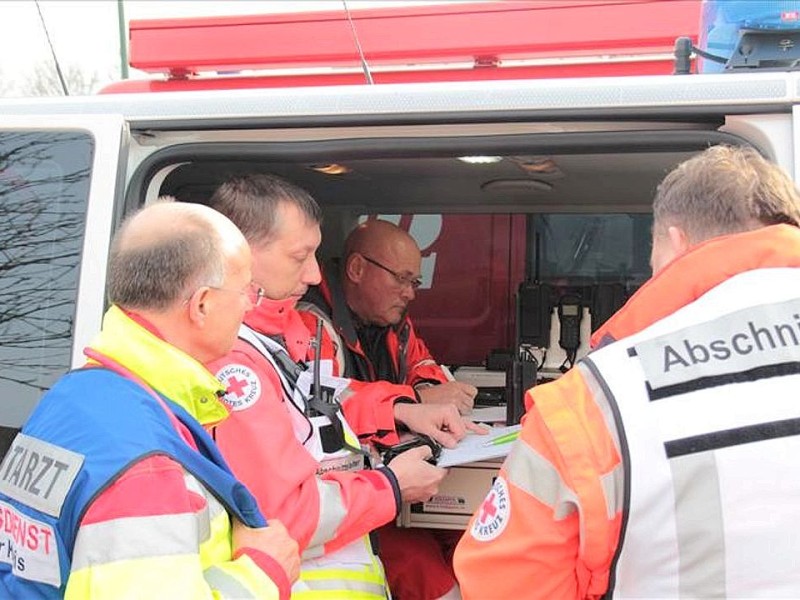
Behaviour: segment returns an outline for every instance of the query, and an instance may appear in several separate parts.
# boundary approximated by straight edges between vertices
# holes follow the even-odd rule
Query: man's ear
[[[667,229],[667,234],[670,246],[674,257],[681,256],[689,250],[692,244],[691,244],[685,231],[678,226],[669,226]]]
[[[188,315],[191,322],[203,328],[207,317],[210,299],[210,288],[206,286],[202,286],[196,290],[188,300],[187,305]]]
[[[359,282],[362,279],[365,262],[361,255],[357,253],[353,253],[346,259],[344,272],[347,279],[355,283]]]

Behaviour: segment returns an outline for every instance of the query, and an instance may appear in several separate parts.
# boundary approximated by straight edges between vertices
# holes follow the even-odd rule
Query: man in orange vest
[[[796,557],[800,551],[797,499],[800,495],[800,423],[797,399],[800,371],[800,195],[787,175],[750,148],[713,147],[676,167],[659,186],[654,202],[652,277],[592,338],[594,350],[558,381],[529,389],[521,434],[456,550],[455,567],[464,598],[634,598],[799,596]]]

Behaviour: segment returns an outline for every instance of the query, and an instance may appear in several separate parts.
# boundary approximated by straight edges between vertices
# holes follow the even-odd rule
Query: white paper
[[[469,432],[453,449],[442,448],[440,456],[437,462],[437,466],[448,467],[507,456],[515,442],[510,442],[493,445],[488,443],[502,436],[520,430],[521,425],[517,424],[512,426],[491,428],[490,433],[483,435]]]

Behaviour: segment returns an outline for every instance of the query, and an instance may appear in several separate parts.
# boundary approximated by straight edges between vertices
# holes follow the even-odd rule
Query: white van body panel
[[[800,101],[800,73],[762,73],[744,74],[622,77],[546,80],[406,84],[198,92],[168,92],[153,94],[125,94],[88,97],[4,100],[0,105],[0,114],[123,114],[133,129],[161,124],[167,127],[191,124],[201,128],[208,122],[240,121],[250,119],[255,122],[285,118],[315,119],[354,116],[361,118],[397,115],[426,117],[434,114],[471,115],[479,113],[529,111],[562,111],[645,108],[653,110],[687,107],[788,105]]]
[[[748,115],[733,115],[726,117],[726,121],[721,131],[734,134],[748,140],[765,152],[797,181],[798,173],[796,169],[793,149],[796,124],[797,117],[790,114],[750,114]]]

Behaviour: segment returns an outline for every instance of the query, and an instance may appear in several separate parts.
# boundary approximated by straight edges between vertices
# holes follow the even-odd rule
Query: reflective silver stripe
[[[76,571],[95,565],[146,557],[191,554],[198,554],[196,533],[197,521],[195,513],[181,513],[183,514],[149,516],[143,517],[127,517],[99,523],[81,526],[77,535],[71,568]]]
[[[195,493],[206,499],[206,505],[201,512],[195,514],[198,521],[198,544],[201,544],[210,538],[211,532],[211,522],[215,516],[217,516],[223,507],[218,503],[214,497],[207,493],[204,488],[194,476],[189,473],[184,473],[184,480],[187,490]]]
[[[387,598],[386,588],[382,585],[364,581],[359,581],[351,579],[337,578],[338,579],[303,580],[303,582],[310,590],[319,591],[341,591],[345,598],[347,592],[358,592],[375,595],[380,598]]]
[[[341,496],[341,488],[337,483],[316,479],[319,495],[320,516],[317,527],[307,548],[303,554],[303,559],[315,558],[324,555],[323,545],[334,537],[337,530],[347,515],[347,509]]]
[[[605,391],[606,387],[600,384],[593,370],[588,367],[586,363],[582,361],[577,365],[582,377],[603,418],[608,431],[619,455],[622,456],[620,440],[613,409]],[[603,489],[607,510],[608,519],[613,519],[615,515],[623,510],[624,504],[624,492],[625,474],[624,467],[621,463],[614,470],[601,476],[601,484]]]
[[[508,476],[508,481],[553,509],[555,520],[564,519],[575,511],[579,505],[578,497],[563,481],[558,471],[552,464],[521,440],[515,443],[505,464],[505,468]]]
[[[610,402],[606,395],[604,387],[600,385],[593,371],[589,368],[585,362],[581,361],[577,366],[588,389],[602,415],[606,425],[606,428],[612,439],[618,452],[622,455],[619,435],[613,409],[611,407]]]
[[[726,598],[725,542],[719,478],[715,452],[705,452],[675,458],[669,461],[676,498],[681,499],[675,505],[677,536],[680,558],[679,565],[679,587],[681,597]]]
[[[218,567],[213,566],[203,571],[204,578],[211,588],[221,594],[222,598],[242,600],[258,598],[251,592],[237,579]]]
[[[619,463],[612,471],[601,476],[600,481],[603,490],[607,512],[607,516],[609,520],[613,519],[617,513],[621,512],[624,502],[624,471],[623,466]]]

